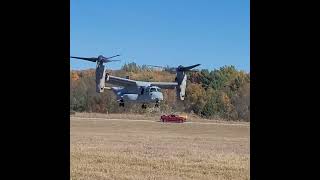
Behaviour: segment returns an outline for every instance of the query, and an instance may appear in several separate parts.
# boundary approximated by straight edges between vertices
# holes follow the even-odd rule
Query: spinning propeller
[[[178,72],[182,72],[182,71],[184,72],[189,71],[193,71],[190,69],[192,69],[200,65],[201,64],[194,64],[196,65],[189,66],[183,67],[185,66],[180,65],[177,67],[166,67],[160,66],[150,65],[146,65],[148,66],[161,68],[166,70],[167,71],[174,73]]]
[[[97,56],[99,57],[93,57],[89,58],[83,57],[77,57],[71,56],[71,58],[85,60],[93,62],[96,62],[100,64],[101,63],[106,63],[114,61],[121,61],[119,60],[110,60],[110,59],[121,55],[117,55],[109,57],[105,57],[101,55]]]

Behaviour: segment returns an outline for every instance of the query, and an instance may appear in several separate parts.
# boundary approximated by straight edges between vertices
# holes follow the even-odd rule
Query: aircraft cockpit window
[[[151,88],[150,91],[151,92],[156,92],[156,89],[155,88]]]

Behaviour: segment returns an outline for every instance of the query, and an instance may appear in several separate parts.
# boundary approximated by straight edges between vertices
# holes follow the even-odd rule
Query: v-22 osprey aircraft
[[[181,65],[173,69],[176,74],[175,82],[149,82],[133,80],[128,78],[123,78],[109,75],[106,70],[104,63],[108,63],[114,61],[120,61],[118,60],[111,60],[111,59],[121,55],[117,55],[110,57],[105,57],[100,55],[97,57],[88,58],[84,57],[77,57],[71,56],[71,58],[79,59],[94,62],[96,62],[96,93],[102,93],[105,89],[112,90],[115,94],[120,106],[124,107],[125,103],[142,103],[142,108],[146,108],[148,104],[154,103],[155,107],[159,107],[160,101],[164,100],[163,99],[163,95],[160,89],[176,89],[176,96],[178,100],[184,100],[185,96],[186,85],[187,77],[186,72],[200,65],[200,64],[185,67]],[[116,85],[112,87],[107,87],[106,83]]]

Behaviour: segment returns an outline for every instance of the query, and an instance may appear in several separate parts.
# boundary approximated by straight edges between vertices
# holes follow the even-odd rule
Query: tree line
[[[192,113],[207,118],[221,118],[227,120],[231,120],[250,121],[250,74],[243,71],[239,71],[233,66],[226,66],[213,70],[204,69],[193,72],[188,72],[188,77],[185,101],[181,102],[176,100],[176,94],[175,90],[162,90],[164,96],[164,100],[161,104],[160,108],[163,113],[169,113],[177,111],[181,112]],[[115,100],[116,98],[112,91],[107,90],[103,93],[95,93],[95,69],[79,71],[71,71],[70,80],[70,110],[80,112],[116,113],[127,112],[140,113],[144,113],[139,104],[133,104],[124,110]],[[156,70],[145,65],[140,66],[134,63],[129,63],[122,66],[120,70],[113,71],[113,70],[108,71],[113,75],[122,77],[129,76],[130,79],[146,81],[174,81],[176,75],[169,72]]]

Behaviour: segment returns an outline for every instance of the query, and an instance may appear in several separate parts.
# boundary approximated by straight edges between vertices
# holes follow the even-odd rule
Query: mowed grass
[[[125,116],[125,119],[121,121],[115,120],[91,119],[75,119],[71,116],[71,179],[78,179],[173,179],[250,179],[249,173],[250,171],[249,165],[250,155],[249,146],[250,128],[248,123],[239,125],[217,124],[205,124],[196,122],[192,123],[165,123],[157,122],[159,118],[147,118],[146,121],[130,121],[130,119],[138,119],[138,117],[133,117]],[[112,118],[116,118],[113,114]]]

